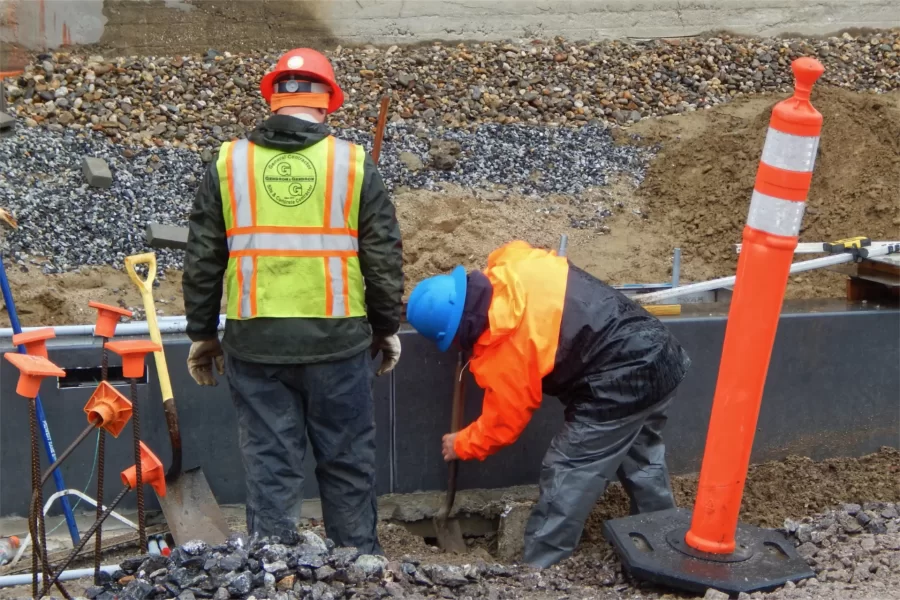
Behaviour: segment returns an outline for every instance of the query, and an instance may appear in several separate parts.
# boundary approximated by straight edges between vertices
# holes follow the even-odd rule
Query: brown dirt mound
[[[636,195],[645,199],[652,221],[664,229],[673,242],[686,249],[685,275],[694,281],[732,274],[737,264],[733,244],[739,242],[772,107],[781,97],[740,99],[719,110],[689,115],[681,125],[677,120],[656,121],[637,128],[651,141],[662,142],[662,148]],[[825,241],[865,234],[873,239],[897,239],[900,231],[900,94],[875,95],[858,93],[822,85],[813,92],[813,104],[824,115],[824,128],[800,241]]]

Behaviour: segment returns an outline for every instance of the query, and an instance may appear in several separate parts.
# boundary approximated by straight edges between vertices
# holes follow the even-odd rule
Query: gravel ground
[[[245,534],[233,534],[226,545],[211,548],[201,542],[189,543],[174,551],[169,560],[158,557],[136,557],[123,561],[121,570],[102,585],[85,589],[85,596],[99,600],[161,598],[270,598],[279,600],[357,598],[526,598],[535,600],[636,598],[671,599],[694,597],[631,581],[608,549],[605,557],[579,555],[545,571],[475,559],[469,563],[439,564],[432,558],[408,555],[393,559],[361,555],[355,549],[336,548],[309,530],[292,540],[248,540]],[[842,508],[796,521],[788,518],[782,528],[814,570],[817,577],[767,593],[741,594],[738,599],[780,599],[867,600],[900,598],[900,521],[897,504],[888,503],[846,504]],[[710,600],[724,600],[728,596],[709,589],[704,597]]]

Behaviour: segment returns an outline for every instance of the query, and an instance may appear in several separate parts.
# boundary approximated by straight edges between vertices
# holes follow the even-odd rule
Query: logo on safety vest
[[[314,165],[308,158],[300,154],[286,153],[275,157],[269,161],[264,170],[263,179],[265,189],[270,198],[277,203],[286,207],[295,207],[304,203],[311,195],[317,183],[317,177]]]

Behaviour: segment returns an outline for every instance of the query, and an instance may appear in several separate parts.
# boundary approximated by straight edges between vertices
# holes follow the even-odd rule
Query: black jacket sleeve
[[[402,248],[401,233],[394,206],[372,158],[367,153],[359,213],[359,260],[366,287],[365,291],[368,319],[374,335],[387,336],[395,333],[399,330],[404,283],[402,267]]]
[[[223,290],[224,275],[228,261],[228,250],[222,202],[215,162],[211,162],[206,172],[196,195],[189,221],[189,231],[185,257],[183,279],[183,292],[187,325],[186,332],[193,342],[216,338]]]

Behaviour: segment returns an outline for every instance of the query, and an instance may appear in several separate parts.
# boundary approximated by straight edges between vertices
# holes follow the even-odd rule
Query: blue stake
[[[22,332],[4,265],[0,255],[0,287],[14,333],[18,334]],[[53,444],[46,418],[40,398],[35,399],[37,416],[40,424],[40,431],[46,453],[51,464],[58,460]],[[78,530],[73,512],[67,495],[60,498],[70,535],[74,545],[78,544],[80,539]],[[66,489],[62,475],[58,467],[53,473],[53,478],[58,492]],[[19,353],[26,354],[26,349],[22,344],[17,347]],[[43,511],[43,506],[37,508]]]

